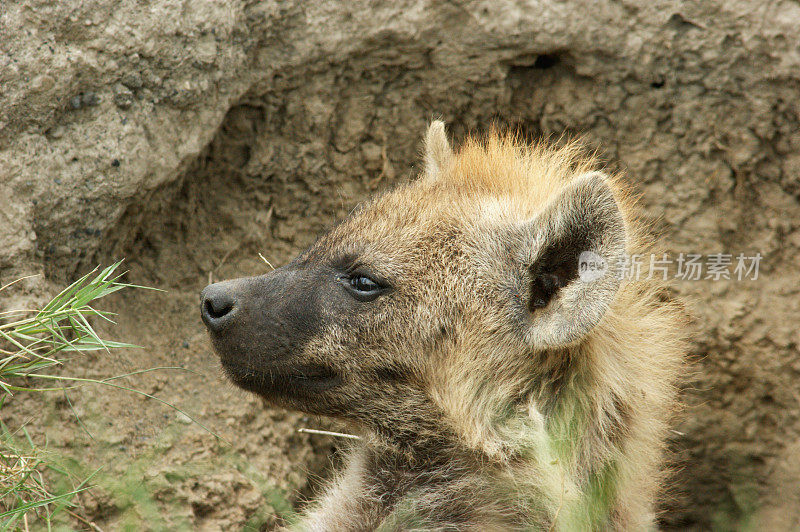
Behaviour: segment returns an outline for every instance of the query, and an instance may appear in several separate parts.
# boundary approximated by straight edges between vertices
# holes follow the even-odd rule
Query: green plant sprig
[[[0,317],[0,339],[5,340],[6,345],[0,351],[0,389],[10,396],[15,391],[36,389],[9,385],[9,381],[16,377],[26,377],[62,363],[56,356],[63,353],[139,347],[131,344],[101,339],[88,320],[94,316],[113,323],[114,313],[96,310],[90,303],[126,287],[148,288],[120,282],[123,273],[115,273],[122,261],[118,261],[98,272],[98,268],[80,278],[63,290],[39,311],[14,311]]]
[[[0,313],[0,409],[15,392],[34,392],[65,391],[91,383],[126,390],[159,402],[181,413],[218,439],[225,440],[183,410],[155,396],[116,381],[156,370],[191,370],[179,367],[161,367],[145,369],[111,377],[98,379],[64,375],[52,370],[57,366],[63,366],[71,359],[70,354],[92,351],[140,347],[132,344],[102,339],[90,323],[95,318],[114,324],[115,313],[96,309],[94,305],[97,300],[125,288],[158,289],[120,282],[125,272],[117,273],[121,260],[103,269],[96,268],[68,286],[39,310],[13,310]],[[22,529],[28,530],[27,516],[30,511],[43,518],[49,531],[52,516],[62,509],[80,520],[84,520],[69,508],[77,509],[73,499],[79,493],[90,488],[88,482],[95,473],[70,489],[54,493],[47,485],[42,474],[42,469],[50,469],[66,477],[72,476],[55,466],[32,441],[26,430],[22,428],[28,443],[26,451],[15,444],[11,433],[0,418],[0,530],[18,527],[23,519]],[[0,295],[10,286],[27,278],[23,277],[0,287]]]

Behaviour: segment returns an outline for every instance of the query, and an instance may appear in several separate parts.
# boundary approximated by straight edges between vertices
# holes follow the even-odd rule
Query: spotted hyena
[[[202,316],[227,376],[239,386],[284,407],[349,420],[362,437],[351,449],[344,468],[297,527],[304,530],[380,530],[640,529],[654,526],[654,501],[663,478],[660,463],[667,422],[674,404],[674,383],[685,352],[681,306],[666,297],[664,285],[652,279],[623,279],[619,266],[626,255],[640,252],[651,243],[635,218],[633,201],[618,178],[596,171],[597,162],[573,145],[558,148],[517,143],[512,136],[496,134],[469,140],[454,153],[448,142],[442,122],[432,122],[424,139],[424,169],[418,178],[370,200],[287,265],[267,274],[209,285],[202,293]]]

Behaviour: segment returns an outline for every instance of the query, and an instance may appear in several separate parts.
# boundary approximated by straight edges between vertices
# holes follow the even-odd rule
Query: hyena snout
[[[208,285],[201,293],[201,316],[204,323],[211,333],[217,333],[224,329],[225,326],[234,320],[240,306],[237,295],[231,283],[225,282]]]
[[[229,361],[244,364],[264,364],[281,360],[299,347],[293,340],[302,336],[299,330],[300,318],[309,316],[309,308],[303,308],[303,284],[301,280],[304,272],[291,269],[282,268],[265,275],[230,280],[209,285],[201,293],[201,317],[210,334],[214,347],[224,362]]]
[[[332,312],[326,305],[335,291],[323,282],[328,277],[318,269],[291,266],[281,268],[264,275],[221,282],[206,286],[201,295],[201,317],[208,330],[212,343],[226,373],[239,386],[266,396],[287,396],[301,389],[308,393],[313,386],[315,391],[338,384],[338,374],[323,361],[310,355],[309,343],[320,336],[325,324],[325,316]]]

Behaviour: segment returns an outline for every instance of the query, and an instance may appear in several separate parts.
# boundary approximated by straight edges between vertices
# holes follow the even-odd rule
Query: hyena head
[[[543,374],[541,354],[579,343],[594,329],[610,305],[619,286],[618,263],[626,248],[626,225],[614,183],[602,173],[590,171],[592,162],[580,156],[575,148],[518,147],[511,137],[494,135],[483,141],[470,140],[456,153],[451,150],[441,121],[430,125],[425,138],[425,167],[419,177],[367,202],[290,263],[265,275],[211,284],[202,293],[202,316],[224,369],[234,383],[273,402],[308,412],[358,420],[396,438],[421,438],[422,418],[458,433],[458,411],[495,415],[492,404],[526,393]],[[579,268],[579,258],[588,251],[601,271],[587,278]]]

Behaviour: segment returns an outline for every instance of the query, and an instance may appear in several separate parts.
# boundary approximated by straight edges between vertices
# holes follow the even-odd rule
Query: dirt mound
[[[197,292],[212,278],[257,274],[268,268],[256,253],[280,265],[366,196],[412,175],[422,128],[434,116],[445,118],[457,139],[495,123],[515,127],[531,137],[581,134],[636,183],[653,224],[662,232],[671,254],[762,254],[756,281],[702,279],[677,283],[677,292],[692,301],[699,320],[694,349],[699,371],[684,393],[688,406],[672,443],[679,469],[673,497],[665,504],[665,526],[702,528],[762,522],[778,528],[798,526],[797,502],[775,493],[796,492],[800,434],[800,362],[797,327],[800,232],[800,56],[800,6],[788,0],[762,4],[722,1],[677,4],[663,1],[516,3],[347,2],[343,3],[200,1],[132,3],[23,0],[2,3],[0,59],[0,281],[42,270],[57,284],[99,261],[127,257],[131,280],[168,289],[168,293],[130,293],[114,302],[123,338],[146,348],[118,356],[87,359],[85,374],[106,375],[159,366],[182,366],[195,372],[165,370],[137,376],[137,386],[175,403],[232,443],[222,443],[175,413],[121,391],[89,388],[47,405],[14,399],[19,419],[44,407],[51,447],[80,456],[88,468],[106,463],[108,492],[122,486],[130,500],[101,496],[93,503],[97,519],[119,522],[146,511],[166,522],[209,528],[271,523],[327,465],[330,440],[296,433],[296,428],[327,423],[268,408],[221,381],[197,314]],[[32,281],[2,307],[45,296],[54,285]],[[74,439],[73,407],[89,430]]]

